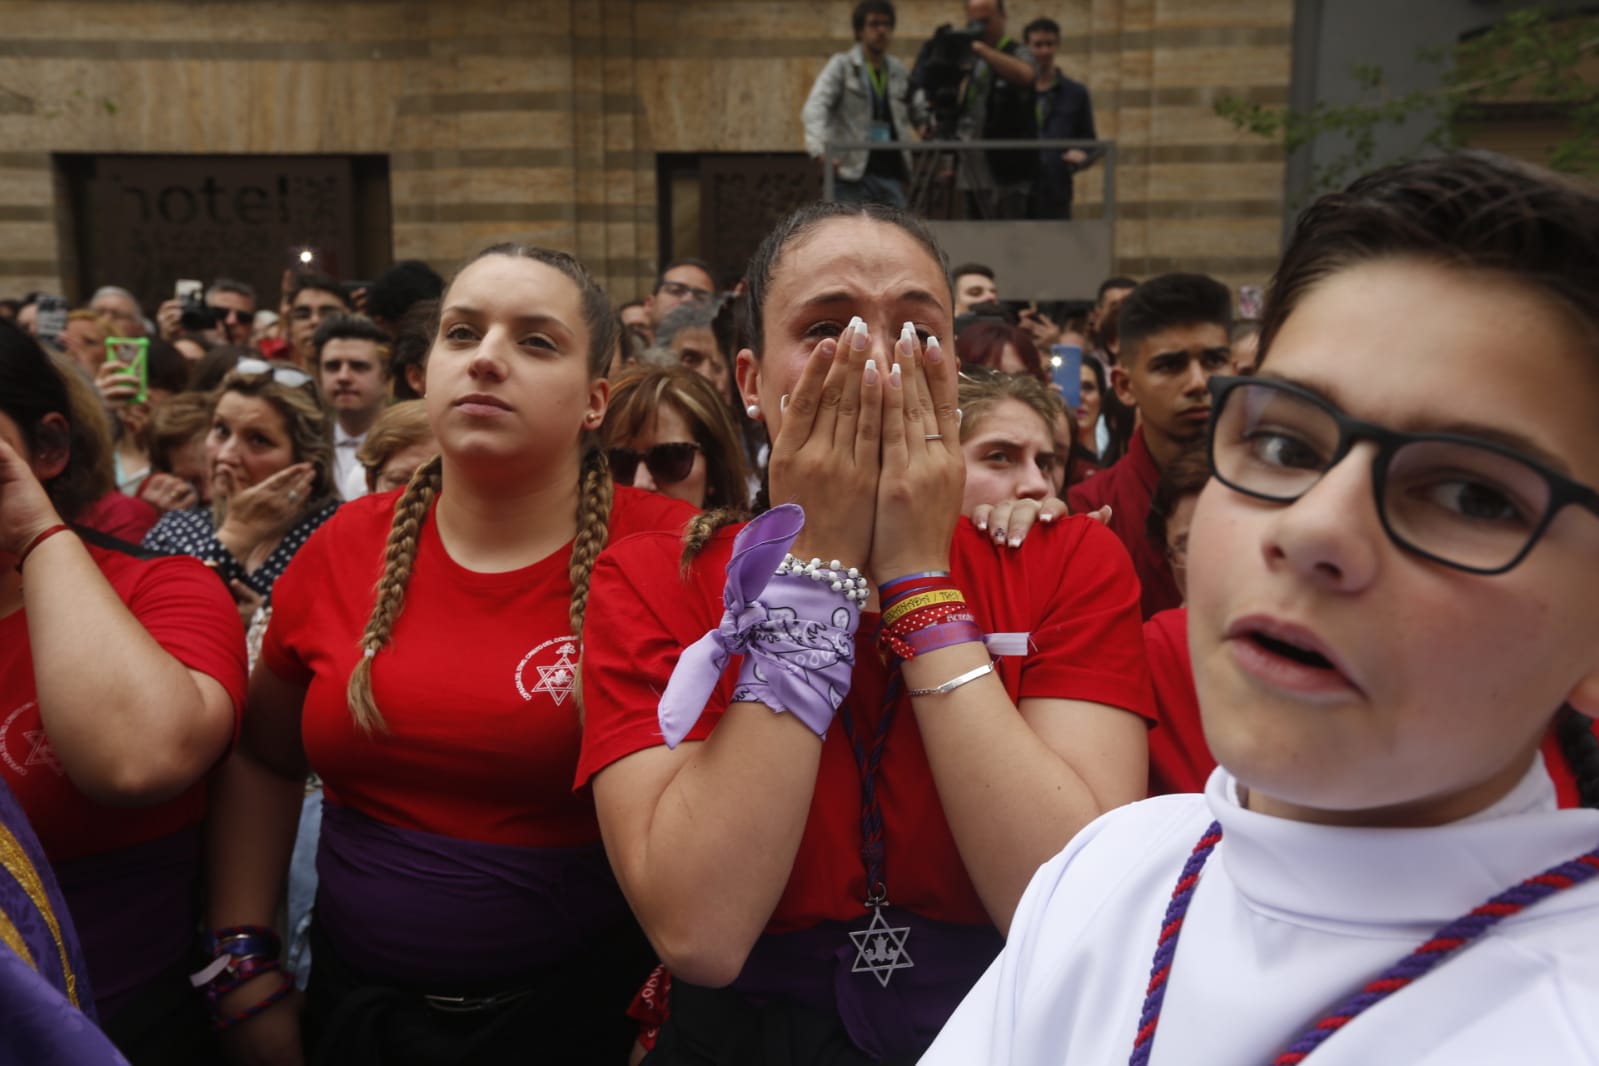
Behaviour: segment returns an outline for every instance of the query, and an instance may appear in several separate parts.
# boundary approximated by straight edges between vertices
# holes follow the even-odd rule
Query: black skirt
[[[302,1024],[307,1062],[314,1066],[472,1066],[507,1063],[618,1066],[625,1064],[639,1028],[624,1012],[656,963],[652,951],[632,918],[595,941],[582,953],[517,978],[472,987],[424,988],[399,985],[359,971],[340,958],[313,922],[311,933],[313,963]]]
[[[707,989],[674,978],[671,988],[668,1019],[661,1028],[656,1045],[644,1061],[644,1066],[913,1066],[920,1054],[876,1061],[853,1044],[838,1017],[787,1001],[756,1003],[733,989]]]

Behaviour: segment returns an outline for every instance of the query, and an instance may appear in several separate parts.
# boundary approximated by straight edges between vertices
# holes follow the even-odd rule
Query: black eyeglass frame
[[[649,470],[652,480],[658,485],[677,484],[692,475],[694,454],[706,451],[698,441],[674,441],[655,444],[642,452],[620,447],[605,448],[604,455],[613,477],[617,480],[630,485],[634,482],[640,464]],[[662,478],[651,461],[651,455],[668,448],[679,448],[688,449],[689,458],[686,469],[681,476],[673,478]],[[617,454],[624,455],[631,465],[625,478],[617,471],[613,457]]]
[[[1493,442],[1458,434],[1401,432],[1348,416],[1316,393],[1285,381],[1255,376],[1214,376],[1207,381],[1213,402],[1207,441],[1207,455],[1213,475],[1229,489],[1250,497],[1276,503],[1290,503],[1298,500],[1349,454],[1356,442],[1370,439],[1379,449],[1372,462],[1372,481],[1376,510],[1387,537],[1402,549],[1455,570],[1486,576],[1503,574],[1514,568],[1531,552],[1559,512],[1569,505],[1582,506],[1599,518],[1599,491],[1571,479],[1514,449]],[[1386,482],[1393,456],[1406,445],[1429,442],[1465,445],[1518,462],[1539,475],[1548,485],[1549,498],[1541,519],[1536,523],[1521,550],[1503,565],[1489,568],[1471,566],[1439,556],[1415,545],[1399,533],[1390,522],[1385,501]],[[1317,476],[1298,493],[1287,497],[1244,488],[1224,477],[1216,460],[1216,438],[1225,402],[1234,391],[1245,386],[1270,389],[1288,394],[1326,413],[1336,426],[1338,439],[1332,455]]]
[[[670,296],[677,297],[701,305],[709,305],[716,296],[715,292],[675,281],[662,281],[658,286],[656,292],[664,292]]]

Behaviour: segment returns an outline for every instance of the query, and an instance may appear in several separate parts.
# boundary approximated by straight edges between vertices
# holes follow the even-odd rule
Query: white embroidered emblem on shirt
[[[574,636],[568,635],[546,641],[534,648],[523,657],[517,667],[515,681],[518,691],[524,700],[531,701],[536,693],[547,693],[559,707],[572,693],[577,679],[578,642]],[[555,649],[553,662],[534,662],[535,658],[554,645],[560,645]],[[531,662],[538,675],[538,680],[530,686],[525,683],[525,675]]]

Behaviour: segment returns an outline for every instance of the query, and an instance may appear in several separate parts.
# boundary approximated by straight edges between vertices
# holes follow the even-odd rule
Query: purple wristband
[[[952,621],[914,631],[900,638],[913,652],[913,657],[923,655],[944,648],[970,642],[984,642],[984,633],[975,623],[968,621]]]
[[[951,576],[949,570],[931,570],[903,575],[880,584],[879,591],[880,598],[888,596],[892,590],[908,582],[930,578],[947,579]]]

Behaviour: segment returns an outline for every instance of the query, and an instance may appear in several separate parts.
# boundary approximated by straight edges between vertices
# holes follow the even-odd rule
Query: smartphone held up
[[[136,387],[136,392],[128,398],[131,403],[144,404],[149,400],[149,373],[148,369],[149,339],[143,337],[137,338],[111,337],[106,340],[106,365],[116,374],[127,377]]]

